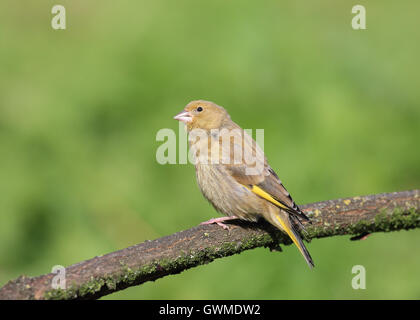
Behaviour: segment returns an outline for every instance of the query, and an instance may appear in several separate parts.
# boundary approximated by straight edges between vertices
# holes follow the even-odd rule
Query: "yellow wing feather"
[[[284,209],[288,209],[287,207],[278,201],[274,199],[271,195],[259,187],[255,185],[253,185],[251,189],[252,192],[272,203],[279,207]]]
[[[279,207],[284,209],[288,209],[289,208],[276,200],[268,193],[259,187],[255,185],[254,185],[249,189],[253,192],[259,196],[274,204]],[[278,215],[276,215],[276,218],[284,230],[289,236],[302,254],[305,256],[304,250],[291,229],[285,221],[283,221],[281,217]]]

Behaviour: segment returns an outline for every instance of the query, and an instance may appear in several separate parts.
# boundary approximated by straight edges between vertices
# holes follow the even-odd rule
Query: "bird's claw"
[[[230,227],[227,225],[220,222],[216,222],[216,224],[220,226],[225,230],[230,230]]]
[[[222,222],[228,220],[233,220],[238,218],[236,217],[223,217],[221,218],[213,218],[207,221],[200,223],[200,225],[216,224],[223,228],[225,230],[229,230],[232,228]]]

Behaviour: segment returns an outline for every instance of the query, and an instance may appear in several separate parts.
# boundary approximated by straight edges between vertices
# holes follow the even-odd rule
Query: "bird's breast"
[[[264,210],[263,205],[264,205],[263,201],[245,187],[237,182],[229,173],[223,165],[213,164],[196,164],[196,176],[199,187],[205,198],[214,206],[217,211],[229,216],[237,216],[243,219],[248,220],[255,221],[259,214]]]

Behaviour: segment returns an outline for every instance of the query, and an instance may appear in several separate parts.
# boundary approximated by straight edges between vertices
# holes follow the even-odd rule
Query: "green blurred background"
[[[21,274],[36,275],[49,272],[54,264],[68,265],[138,243],[189,228],[217,215],[197,189],[193,165],[159,165],[155,158],[157,146],[156,133],[162,128],[178,129],[178,123],[171,118],[193,99],[211,100],[226,107],[235,121],[245,128],[265,128],[265,151],[272,165],[299,204],[341,197],[407,190],[420,187],[420,78],[420,32],[418,16],[420,2],[416,1],[267,1],[180,0],[176,1],[100,1],[96,0],[28,1],[2,0],[0,8],[0,286]],[[265,249],[256,249],[111,295],[106,298],[151,299],[297,299],[306,298],[333,299],[420,298],[420,230],[371,235],[367,241],[350,242],[348,237],[314,240],[308,246],[317,267],[311,272],[295,247],[287,246],[283,253],[272,253]],[[67,9],[67,31],[51,29],[51,7],[59,3]],[[356,31],[351,28],[352,5],[365,4],[367,12],[367,30]],[[364,265],[367,273],[367,290],[352,290],[352,265]]]

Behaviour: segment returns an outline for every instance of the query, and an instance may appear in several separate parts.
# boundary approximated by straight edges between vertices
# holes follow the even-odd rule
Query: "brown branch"
[[[65,268],[67,289],[52,289],[52,280],[55,274],[47,274],[36,277],[28,277],[22,276],[15,280],[10,281],[0,289],[0,299],[94,299],[128,287],[155,280],[171,274],[176,274],[193,267],[211,262],[215,259],[233,255],[252,248],[265,247],[272,249],[279,249],[279,243],[290,244],[290,240],[280,232],[265,223],[257,224],[233,221],[231,229],[227,231],[215,225],[207,225],[199,226],[151,241],[146,241],[137,245],[75,264]],[[396,230],[420,228],[420,190],[408,191],[333,200],[315,203],[302,206],[303,211],[309,215],[313,223],[306,226],[308,231],[307,239],[327,237],[338,235],[356,235],[355,239],[362,238],[371,232],[384,232]],[[315,257],[321,261],[323,257]]]

